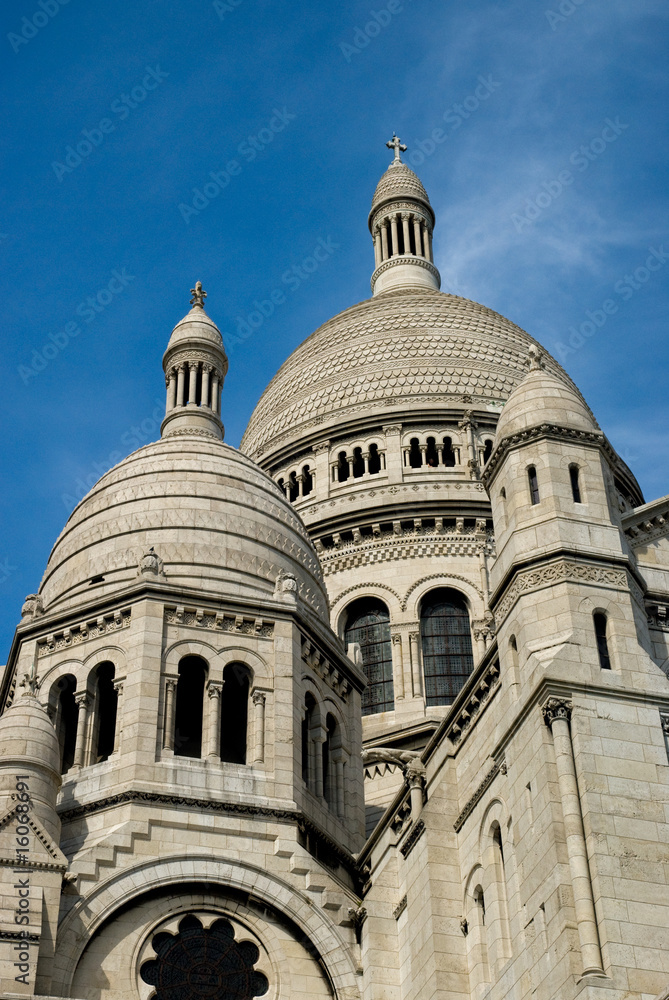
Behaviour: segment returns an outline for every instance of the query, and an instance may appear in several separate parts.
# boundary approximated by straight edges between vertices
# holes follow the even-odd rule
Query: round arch
[[[459,592],[466,601],[471,618],[482,617],[484,610],[484,596],[482,590],[467,577],[454,574],[434,574],[415,581],[407,592],[402,603],[404,608],[409,611],[412,618],[419,619],[421,601],[431,591],[437,589],[450,589]]]

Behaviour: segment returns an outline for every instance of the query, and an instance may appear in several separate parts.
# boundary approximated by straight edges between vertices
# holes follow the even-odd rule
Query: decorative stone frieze
[[[423,820],[419,818],[412,826],[404,842],[400,847],[400,852],[406,860],[413,850],[425,831],[425,824]]]
[[[393,910],[393,915],[395,920],[399,920],[400,915],[407,909],[408,898],[406,893],[400,900],[396,907]]]
[[[49,635],[43,639],[37,639],[37,649],[38,657],[42,657],[65,648],[77,645],[88,640],[112,633],[130,626],[131,620],[131,612],[129,608],[109,615],[101,616],[93,620],[88,620]]]
[[[481,541],[474,529],[440,534],[430,529],[414,529],[401,529],[399,536],[390,532],[377,536],[362,536],[358,542],[341,542],[333,548],[324,548],[320,554],[323,571],[326,576],[359,566],[398,560],[455,555],[466,556],[479,556]],[[487,545],[487,553],[493,554],[493,541],[490,536]]]
[[[309,638],[303,635],[301,652],[302,660],[340,697],[346,701],[352,687],[350,682],[324,655],[312,642]]]
[[[494,612],[498,625],[506,618],[519,597],[526,593],[564,582],[589,583],[617,590],[629,590],[633,582],[625,570],[616,568],[573,561],[566,559],[559,559],[538,567],[518,572],[514,576],[510,584],[494,603]],[[637,591],[638,586],[633,584]]]
[[[495,660],[488,665],[479,681],[449,722],[446,728],[446,734],[456,747],[470,731],[474,723],[480,716],[500,687],[500,674],[499,663]]]
[[[272,638],[274,630],[274,623],[261,618],[253,618],[220,611],[213,612],[208,610],[188,608],[180,606],[165,609],[165,620],[167,624],[189,626],[214,631],[251,635],[262,638]]]
[[[458,816],[454,824],[454,828],[455,832],[459,832],[462,828],[476,806],[492,783],[497,774],[501,773],[506,774],[507,770],[507,764],[502,758],[500,761],[496,761],[492,768],[489,770],[468,801]]]

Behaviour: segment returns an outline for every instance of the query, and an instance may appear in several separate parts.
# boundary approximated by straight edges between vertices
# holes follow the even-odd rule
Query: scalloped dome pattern
[[[322,325],[294,351],[267,387],[253,413],[240,447],[255,460],[276,445],[318,434],[320,425],[347,420],[359,412],[375,409],[389,415],[395,408],[416,402],[462,408],[464,395],[471,398],[466,405],[484,405],[505,401],[528,372],[528,348],[536,342],[525,331],[492,310],[464,298],[429,290],[387,292],[350,308]],[[544,352],[546,367],[581,396],[558,363]]]
[[[376,210],[379,205],[388,200],[396,198],[404,199],[405,198],[418,199],[430,205],[429,197],[419,177],[404,163],[397,166],[390,166],[382,176],[377,186],[373,197],[370,215]]]
[[[328,617],[327,599],[319,559],[302,523],[278,486],[260,469],[237,450],[211,437],[186,434],[171,436],[137,450],[105,475],[73,511],[51,553],[39,591],[47,614],[131,587],[138,581],[138,563],[151,546],[163,561],[166,584],[187,590],[199,590],[218,597],[272,598],[278,575],[288,573],[296,577],[299,595],[326,622]],[[104,577],[93,589],[91,579]]]

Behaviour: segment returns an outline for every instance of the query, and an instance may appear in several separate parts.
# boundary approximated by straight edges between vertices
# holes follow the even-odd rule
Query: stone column
[[[375,268],[379,266],[382,262],[382,248],[380,227],[376,226],[374,230],[374,242],[375,264]]]
[[[214,371],[211,388],[211,406],[212,412],[217,413],[219,412],[219,397],[220,393],[219,384],[219,374],[215,369]]]
[[[403,700],[405,696],[404,669],[402,643],[402,634],[398,632],[391,634],[392,647],[393,669],[395,700]]]
[[[189,380],[188,401],[188,405],[196,405],[196,400],[197,376],[199,366],[199,362],[195,361],[191,361],[188,363],[189,371]]]
[[[429,227],[427,227],[427,238],[429,255],[428,258],[430,262],[433,262],[433,254],[432,237],[432,233]]]
[[[122,730],[122,709],[124,684],[125,678],[121,677],[113,681],[113,687],[117,695],[117,704],[114,739],[113,752],[114,755],[120,753],[120,745]]]
[[[316,796],[321,800],[324,796],[323,773],[323,745],[327,738],[327,733],[324,727],[318,726],[312,732],[311,738],[312,742],[313,752],[309,757],[313,762],[313,779],[311,785],[312,790]]]
[[[544,720],[552,731],[568,856],[573,888],[575,911],[583,963],[583,975],[603,975],[602,961],[590,874],[570,730],[570,722],[572,707],[569,701],[553,697],[548,699],[543,708]]]
[[[410,788],[411,819],[414,824],[419,818],[423,808],[424,789],[426,782],[426,771],[424,763],[417,757],[410,761],[406,768],[405,776]]]
[[[221,700],[223,688],[223,682],[209,681],[207,688],[208,700],[208,708],[206,724],[206,758],[213,761],[220,761],[220,740],[221,718]]]
[[[210,406],[209,395],[210,385],[209,387],[210,377],[210,373],[212,372],[213,366],[204,363],[203,368],[202,386],[201,401],[201,405],[209,407]]]
[[[349,479],[354,479],[354,463],[355,459],[353,455],[350,456],[347,456],[347,461],[349,469],[348,473]]]
[[[402,221],[403,229],[404,251],[404,255],[410,254],[410,234],[409,227],[410,213],[402,213],[401,217]]]
[[[178,682],[178,677],[166,677],[165,682],[165,706],[163,732],[163,750],[174,753],[175,729],[176,703],[176,690]]]
[[[362,454],[364,465],[364,474],[367,475],[369,474],[369,463],[370,453],[367,451]]]
[[[298,499],[304,497],[304,475],[300,474],[296,476],[296,480],[298,485]]]
[[[387,221],[381,223],[382,252],[382,257],[385,262],[389,257],[388,234],[388,226]]]
[[[427,464],[426,454],[427,450],[427,445],[419,445],[421,456],[421,466],[426,466]]]
[[[177,382],[175,370],[171,368],[167,380],[167,395],[166,414],[170,412],[174,408],[176,404]]]
[[[345,805],[344,782],[345,764],[344,751],[340,749],[333,753],[333,760],[335,776],[335,793],[336,813],[342,819],[345,815]]]
[[[263,763],[265,758],[265,724],[266,702],[266,694],[261,691],[254,691],[252,695],[252,701],[254,708],[254,763]]]
[[[416,249],[416,253],[418,256],[422,256],[421,221],[419,217],[414,215],[413,217],[414,237]]]
[[[87,737],[90,702],[86,691],[75,693],[74,697],[78,710],[76,739],[73,763],[73,768],[80,768],[84,766],[87,754]]]
[[[430,261],[430,242],[428,232],[428,227],[426,222],[423,222],[422,228],[423,240],[423,255],[426,260]]]
[[[474,480],[479,478],[479,469],[476,454],[476,449],[474,435],[477,426],[475,421],[471,418],[471,411],[465,411],[463,418],[458,424],[458,428],[463,431],[466,437],[468,457],[468,467],[470,471],[470,478]]]
[[[412,679],[413,697],[422,697],[421,671],[420,654],[420,632],[414,631],[409,634],[410,651],[410,655],[412,671]]]
[[[397,215],[392,215],[390,221],[391,231],[392,253],[393,257],[397,255],[399,250],[398,235],[398,224]]]
[[[183,363],[177,366],[177,396],[176,405],[182,407],[185,403],[184,392],[185,394],[185,371],[186,365]]]

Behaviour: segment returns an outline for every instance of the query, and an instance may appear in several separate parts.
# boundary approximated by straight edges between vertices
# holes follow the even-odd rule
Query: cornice
[[[488,489],[505,457],[510,451],[536,440],[543,438],[577,440],[581,443],[603,448],[615,455],[602,432],[587,432],[548,423],[544,423],[524,430],[504,438],[496,443],[492,454],[481,475],[484,486]]]

